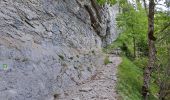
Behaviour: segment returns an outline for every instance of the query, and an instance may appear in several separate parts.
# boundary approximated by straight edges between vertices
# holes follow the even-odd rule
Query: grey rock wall
[[[104,47],[110,44],[117,39],[117,38],[119,34],[119,33],[116,23],[116,17],[119,12],[119,9],[118,4],[113,5],[105,4],[103,8],[105,13],[103,14],[107,17],[103,18],[104,19],[106,20],[104,21],[106,26],[106,31],[105,29],[106,33],[104,37],[103,39],[102,37],[102,46]]]
[[[108,33],[108,26],[112,27],[114,19],[116,17],[110,17],[113,15],[106,16],[108,12],[113,13],[108,6],[108,10],[104,10],[104,8],[98,6],[94,0],[0,0],[0,100],[53,100],[55,94],[64,95],[65,88],[72,86],[81,84],[85,80],[95,73],[96,67],[100,67],[102,65],[103,61],[101,50],[102,45],[110,43],[116,36],[114,35],[116,31],[112,28]],[[105,20],[110,20],[109,25]]]

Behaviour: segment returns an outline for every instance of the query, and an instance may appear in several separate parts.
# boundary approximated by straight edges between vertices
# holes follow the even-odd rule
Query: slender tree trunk
[[[144,72],[144,78],[143,82],[142,91],[143,98],[144,100],[148,100],[149,92],[149,87],[152,71],[154,67],[155,63],[156,56],[155,58],[156,53],[155,42],[154,44],[155,39],[153,35],[154,33],[154,6],[155,8],[154,0],[149,0],[149,6],[148,21],[148,41],[149,53],[149,57],[148,64],[145,69]]]
[[[149,40],[149,59],[148,64],[145,69],[144,72],[144,80],[142,89],[142,93],[144,100],[148,100],[149,92],[149,86],[151,77],[152,71],[154,67],[155,61],[155,57],[156,49],[155,51],[154,41],[153,40]]]

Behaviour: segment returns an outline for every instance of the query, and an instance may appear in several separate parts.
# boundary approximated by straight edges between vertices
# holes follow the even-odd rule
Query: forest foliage
[[[97,2],[101,5],[105,4],[106,3],[114,5],[117,1],[115,0],[97,0]]]
[[[117,0],[121,9],[120,13],[117,17],[117,25],[120,31],[120,35],[118,39],[110,45],[103,49],[107,53],[112,53],[114,49],[119,48],[121,49],[122,53],[120,54],[123,58],[122,64],[119,66],[118,70],[118,76],[119,81],[118,88],[117,88],[123,100],[140,100],[142,99],[142,95],[140,94],[142,89],[142,82],[143,78],[142,73],[144,72],[144,68],[147,66],[148,62],[148,52],[149,54],[148,45],[148,39],[147,35],[148,29],[148,19],[146,10],[143,5],[140,0],[136,0],[136,5],[134,5],[128,1],[126,0]],[[156,60],[155,62],[153,71],[151,75],[151,78],[149,90],[150,97],[149,95],[149,100],[170,100],[170,32],[170,12],[168,11],[155,9],[154,22],[154,35],[156,38],[155,44],[156,48]],[[96,0],[101,4],[105,2],[107,1],[105,0]],[[165,2],[166,7],[169,7],[169,3]],[[137,76],[140,78],[136,79],[136,77]]]

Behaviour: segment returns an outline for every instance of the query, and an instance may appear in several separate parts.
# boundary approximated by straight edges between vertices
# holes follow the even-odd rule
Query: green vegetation
[[[103,52],[106,53],[111,53],[114,49],[119,48],[122,46],[122,42],[118,39],[116,41],[109,45],[104,48],[103,47]]]
[[[121,33],[117,41],[116,41],[110,45],[103,49],[104,52],[109,53],[113,51],[113,50],[117,48],[121,48],[122,52],[121,56],[125,56],[127,57],[123,57],[123,61],[119,68],[119,73],[118,71],[119,79],[118,90],[123,100],[141,100],[141,89],[143,82],[143,74],[144,70],[147,65],[148,61],[148,51],[147,30],[147,17],[144,7],[143,9],[140,3],[138,3],[137,8],[135,8],[125,0],[120,0],[120,5],[122,9],[122,13],[117,16],[117,22],[118,26],[121,31]],[[166,70],[169,70],[169,64],[168,64],[170,57],[169,59],[170,51],[170,40],[169,42],[170,35],[167,34],[170,30],[169,25],[170,27],[169,19],[170,21],[170,16],[168,16],[166,12],[157,11],[155,15],[155,35],[157,39],[156,44],[157,56],[156,54],[157,60],[155,64],[155,69],[152,71],[150,84],[149,91],[150,97],[149,95],[149,100],[157,100],[158,98],[162,98],[166,100],[170,100],[169,99],[170,92],[168,92],[170,89],[168,83],[170,72]],[[163,93],[159,95],[158,96],[159,93]]]
[[[118,92],[122,99],[123,100],[142,100],[141,92],[141,88],[143,83],[143,69],[142,67],[147,65],[147,63],[145,63],[147,59],[143,58],[142,60],[138,60],[132,61],[130,60],[126,57],[122,57],[122,63],[119,65],[118,70],[118,81],[117,88]],[[149,98],[149,100],[157,100],[156,94],[158,91],[158,86],[153,82],[152,82],[150,90],[150,94],[151,94]],[[142,61],[145,61],[143,64]],[[155,79],[151,80],[154,81],[154,80]]]
[[[97,0],[97,2],[101,5],[105,4],[105,2],[106,2],[113,5],[118,1],[115,0]]]
[[[154,15],[152,25],[155,26],[154,29],[149,26],[148,27],[148,22],[152,22],[147,18],[150,17],[146,15],[150,12],[148,12],[148,8],[145,9],[140,1],[141,0],[136,0],[137,4],[136,7],[135,7],[126,0],[118,0],[121,12],[117,17],[117,23],[118,27],[121,32],[119,38],[114,42],[103,49],[104,53],[110,53],[114,52],[115,49],[120,48],[122,52],[121,53],[121,54],[123,61],[119,67],[118,72],[118,80],[119,80],[117,88],[122,99],[125,100],[142,100],[142,86],[144,86],[144,83],[148,83],[149,87],[149,89],[147,88],[146,92],[150,94],[148,100],[170,100],[170,66],[170,33],[169,35],[170,29],[170,20],[169,11],[153,10],[156,13],[150,15]],[[154,38],[154,40],[150,39],[148,29],[150,28],[151,29],[154,36],[152,37],[156,37],[156,41]],[[103,4],[107,1],[105,0],[97,0],[99,4]],[[147,74],[146,73],[145,72],[149,71],[151,78],[146,77],[142,77]],[[153,55],[157,57],[155,60],[153,56],[148,55],[153,53],[157,53]],[[150,80],[147,82],[144,81],[144,78]],[[168,2],[166,2],[167,7],[170,7]],[[110,61],[105,59],[106,64]],[[153,41],[152,45],[149,45],[152,43],[147,41]],[[153,63],[151,63],[152,59],[154,59]],[[149,0],[153,2],[155,1],[151,0]],[[149,64],[153,64],[149,66],[148,68]],[[151,71],[149,68],[153,69]],[[150,8],[152,11],[151,7]],[[155,51],[153,50],[156,49]]]
[[[142,8],[141,4],[138,3],[138,4],[137,8],[135,8],[125,0],[120,0],[122,11],[117,17],[117,22],[118,26],[121,31],[121,33],[119,37],[119,40],[121,43],[126,54],[126,56],[135,58],[137,56],[146,56],[148,55],[147,38],[147,34],[146,36],[147,30],[147,18],[146,13],[144,8]],[[139,10],[136,10],[137,9]]]
[[[146,57],[142,57],[138,58],[137,57],[134,61],[133,59],[133,63],[140,68],[144,69],[147,65],[148,58]]]
[[[109,56],[106,56],[104,60],[104,64],[106,65],[110,63],[113,63],[109,60]]]
[[[122,57],[122,62],[119,66],[118,69],[118,82],[117,87],[119,94],[123,99],[124,100],[141,100],[141,95],[142,79],[142,69],[137,66],[131,61],[127,58],[126,57]]]

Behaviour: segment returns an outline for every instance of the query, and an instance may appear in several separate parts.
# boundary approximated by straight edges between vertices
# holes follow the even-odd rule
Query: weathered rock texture
[[[102,56],[100,51],[102,46],[104,46],[114,40],[117,34],[115,30],[111,28],[115,23],[115,16],[112,15],[117,8],[114,5],[114,8],[107,7],[101,8],[103,7],[98,6],[95,0],[0,0],[0,68],[0,100],[53,100],[57,94],[62,94],[64,90],[68,87],[80,84],[85,80],[92,76],[95,72],[96,67],[102,66],[103,61]],[[7,66],[7,68],[2,68]]]
[[[116,88],[116,83],[117,79],[116,74],[118,65],[121,63],[121,59],[120,57],[116,57],[112,55],[111,54],[109,58],[112,63],[110,63],[99,68],[97,68],[96,73],[88,80],[82,84],[74,87],[67,88],[67,90],[65,92],[66,95],[63,97],[59,95],[58,96],[55,100],[121,100],[117,93]]]

